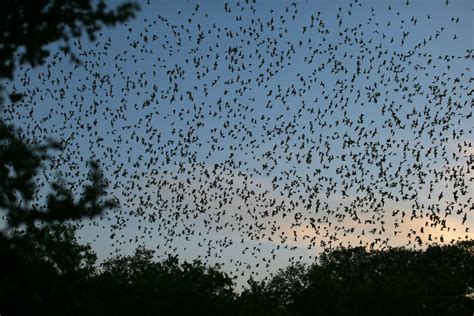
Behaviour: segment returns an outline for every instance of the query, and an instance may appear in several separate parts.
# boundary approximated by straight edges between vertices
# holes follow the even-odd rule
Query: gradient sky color
[[[74,65],[59,53],[52,55],[46,66],[36,69],[22,68],[9,88],[28,92],[24,101],[2,114],[32,140],[41,140],[50,135],[64,142],[64,150],[55,156],[47,170],[61,173],[71,184],[85,179],[87,158],[99,159],[110,182],[110,192],[123,206],[84,226],[79,233],[83,241],[91,243],[102,259],[113,253],[131,253],[138,244],[157,250],[157,257],[176,254],[185,259],[200,258],[210,263],[220,263],[241,282],[250,275],[259,278],[294,261],[310,262],[324,247],[343,245],[372,245],[377,248],[400,245],[425,246],[433,242],[449,242],[473,237],[473,193],[472,76],[473,22],[471,1],[394,1],[319,1],[282,2],[154,1],[141,3],[142,10],[133,21],[106,31],[93,43],[84,38],[74,44],[83,65]],[[431,216],[434,212],[447,221],[442,226]],[[462,186],[459,198],[452,196]]]

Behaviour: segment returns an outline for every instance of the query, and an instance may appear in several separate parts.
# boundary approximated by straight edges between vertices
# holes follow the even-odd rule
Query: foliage
[[[138,8],[135,3],[125,3],[119,6],[114,10],[108,10],[103,0],[98,1],[82,0],[38,0],[34,1],[18,0],[5,0],[0,2],[0,10],[2,18],[0,22],[0,78],[12,79],[16,64],[29,64],[34,67],[43,64],[50,53],[48,45],[52,43],[57,43],[62,51],[69,55],[74,62],[79,62],[71,48],[71,39],[80,37],[85,33],[91,40],[95,39],[95,34],[104,26],[114,25],[130,18]]]
[[[316,314],[329,315],[471,315],[474,303],[466,298],[469,287],[474,283],[474,263],[473,248],[464,243],[454,246],[431,246],[425,251],[418,251],[401,248],[394,248],[383,251],[368,251],[364,248],[340,249],[328,251],[321,255],[320,260],[309,268],[306,274],[308,285],[305,289],[294,291],[295,295],[294,302],[286,305],[291,315],[312,315]]]
[[[97,163],[92,161],[89,164],[91,169],[90,176],[90,184],[83,186],[83,192],[79,199],[75,199],[70,189],[61,180],[51,183],[51,192],[48,193],[46,205],[42,205],[37,202],[35,180],[37,174],[42,165],[48,158],[48,150],[58,148],[57,144],[51,141],[48,144],[31,148],[26,145],[24,141],[18,138],[14,133],[13,127],[9,127],[0,121],[0,210],[5,211],[10,227],[18,227],[23,224],[31,226],[37,221],[49,222],[75,220],[87,217],[93,217],[102,213],[106,209],[115,205],[114,201],[102,199],[106,186],[99,167]]]
[[[83,186],[79,197],[75,197],[71,188],[67,187],[61,179],[50,183],[51,191],[46,193],[47,198],[44,204],[40,203],[36,176],[47,160],[50,150],[59,148],[58,143],[48,140],[46,144],[34,147],[29,146],[26,141],[18,136],[13,126],[0,119],[0,211],[6,215],[1,217],[6,226],[0,234],[0,314],[8,315],[43,314],[77,314],[86,305],[84,286],[95,271],[95,254],[86,246],[77,243],[73,226],[64,223],[69,221],[96,216],[116,203],[103,198],[106,186],[97,162],[90,161],[90,183]],[[71,50],[71,39],[81,37],[84,32],[92,39],[103,26],[113,25],[132,17],[137,8],[136,4],[126,3],[113,10],[108,10],[103,1],[77,0],[41,0],[37,1],[15,0],[0,1],[0,79],[12,80],[17,64],[29,64],[33,67],[44,64],[52,44],[57,43],[61,50],[75,62],[80,62]],[[14,102],[21,100],[21,94],[12,93],[9,98]],[[0,106],[3,101],[3,86],[0,86]]]
[[[142,248],[137,248],[134,255],[126,257],[120,256],[110,259],[103,264],[101,272],[94,281],[93,286],[98,310],[92,310],[91,313],[114,315],[136,314],[155,315],[222,315],[231,310],[235,300],[232,279],[216,267],[209,267],[204,265],[199,261],[179,263],[177,258],[171,257],[161,262],[153,262],[153,252]]]
[[[161,261],[155,260],[153,251],[140,247],[131,256],[116,256],[107,260],[99,267],[95,263],[96,257],[89,247],[77,244],[72,226],[58,224],[41,231],[41,236],[33,238],[34,233],[17,230],[11,242],[1,238],[0,256],[6,259],[1,261],[1,269],[10,273],[1,273],[0,311],[6,315],[24,315],[33,310],[39,314],[136,315],[423,315],[472,315],[474,301],[466,296],[474,284],[474,241],[463,242],[448,246],[432,246],[424,251],[397,248],[381,251],[368,251],[362,248],[343,248],[325,251],[311,266],[295,264],[281,270],[267,282],[250,279],[246,288],[239,294],[235,291],[232,279],[218,267],[210,267],[199,261],[181,262],[174,256]],[[23,304],[17,303],[20,296]]]
[[[47,314],[54,315],[75,314],[87,305],[85,285],[95,272],[96,255],[91,250],[89,246],[78,244],[75,235],[75,231],[72,225],[52,224],[39,229],[29,227],[25,230],[14,230],[10,238],[0,234],[0,284],[0,314],[5,315],[27,315],[33,312],[40,315]]]

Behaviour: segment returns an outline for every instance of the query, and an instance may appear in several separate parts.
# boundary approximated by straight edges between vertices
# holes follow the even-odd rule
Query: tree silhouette
[[[0,240],[0,267],[1,271],[0,276],[0,313],[7,315],[26,315],[34,312],[40,314],[76,314],[81,311],[83,306],[87,306],[86,289],[87,280],[95,273],[95,266],[96,256],[87,245],[78,245],[75,235],[75,231],[73,225],[57,224],[46,225],[40,230],[32,232],[27,229],[14,231],[9,239],[2,236]]]
[[[138,8],[137,4],[129,2],[120,5],[114,10],[108,10],[103,0],[97,2],[88,0],[65,0],[61,1],[49,0],[28,1],[24,0],[5,0],[0,3],[0,10],[2,18],[0,22],[0,72],[0,78],[12,79],[17,64],[29,64],[34,67],[43,64],[50,53],[49,44],[54,43],[58,45],[60,50],[67,54],[75,62],[79,64],[80,60],[71,49],[71,39],[81,37],[83,33],[87,34],[90,40],[94,40],[97,33],[103,26],[115,25],[132,17]]]
[[[79,199],[75,199],[72,192],[59,180],[51,183],[51,191],[47,196],[47,201],[45,205],[36,204],[36,189],[34,180],[43,163],[48,159],[48,150],[58,148],[57,144],[51,141],[45,145],[34,147],[28,147],[25,142],[16,136],[12,127],[0,122],[0,209],[6,212],[8,224],[12,228],[25,224],[29,226],[32,232],[35,228],[34,223],[39,220],[46,222],[73,220],[94,216],[99,214],[105,209],[116,205],[112,200],[101,200],[106,188],[98,163],[91,161],[89,164],[91,169],[90,176],[90,184],[85,186]]]
[[[51,183],[51,191],[47,196],[46,204],[42,205],[35,201],[37,188],[34,181],[42,163],[48,159],[48,152],[53,149],[59,149],[58,143],[50,140],[44,145],[34,147],[28,146],[26,140],[20,138],[15,132],[14,127],[0,119],[0,209],[5,212],[9,227],[13,229],[26,224],[28,233],[37,233],[38,228],[34,223],[39,220],[48,223],[57,221],[61,222],[95,216],[105,209],[114,205],[114,201],[101,199],[106,187],[98,164],[92,160],[89,164],[91,169],[90,184],[85,186],[79,199],[76,199],[70,189],[60,180]],[[0,75],[12,80],[16,64],[29,64],[34,67],[44,63],[49,54],[48,44],[59,43],[62,50],[77,62],[79,62],[70,48],[70,40],[81,36],[85,31],[92,40],[103,25],[112,25],[132,17],[137,8],[136,4],[126,3],[111,11],[107,9],[102,0],[93,6],[94,2],[73,0],[63,1],[46,0],[33,2],[16,0],[8,0],[0,4],[2,15],[0,31]]]
[[[327,251],[320,256],[318,262],[309,267],[301,278],[307,285],[302,288],[290,282],[277,282],[281,286],[285,286],[287,290],[286,298],[291,296],[291,300],[274,300],[282,302],[289,315],[381,315],[472,315],[473,302],[465,296],[474,282],[474,268],[473,244],[471,240],[452,246],[431,246],[425,251],[419,251],[402,248],[394,248],[382,251],[368,251],[364,248],[344,248]],[[289,271],[295,267],[291,267],[276,276],[267,286],[276,280],[288,279]]]
[[[274,315],[286,315],[286,306],[284,306],[278,301],[276,296],[271,290],[269,286],[263,281],[258,282],[251,278],[248,281],[248,287],[241,293],[239,297],[240,315],[249,315],[247,316],[258,315],[267,316]],[[291,289],[287,287],[287,292],[291,293]]]
[[[161,262],[153,262],[153,252],[139,247],[132,256],[118,256],[110,259],[102,264],[102,272],[94,279],[94,295],[96,299],[96,307],[100,306],[101,314],[115,315],[136,314],[155,315],[222,315],[231,313],[235,304],[235,295],[231,278],[224,273],[220,271],[218,267],[209,267],[198,261],[180,263],[176,257],[171,257]]]
[[[8,315],[43,314],[76,314],[85,303],[81,298],[81,289],[86,279],[94,271],[95,255],[88,246],[79,245],[76,241],[73,227],[62,223],[87,217],[94,217],[113,205],[113,201],[102,198],[106,187],[98,164],[92,160],[89,164],[91,171],[89,177],[90,183],[84,186],[82,194],[76,199],[71,189],[60,180],[52,182],[45,204],[38,202],[38,188],[35,182],[43,163],[48,160],[50,151],[59,148],[58,143],[49,140],[43,145],[32,147],[17,134],[13,126],[0,119],[0,211],[5,213],[6,226],[0,234],[0,285],[0,313]],[[70,40],[81,36],[85,32],[92,40],[102,26],[115,24],[130,18],[138,8],[136,4],[127,3],[108,11],[103,1],[73,0],[62,1],[48,0],[32,1],[8,0],[0,2],[0,78],[12,79],[17,64],[29,64],[33,67],[43,64],[49,54],[50,44],[54,43],[75,62],[79,62],[70,47]],[[14,102],[21,100],[21,94],[14,91],[10,95],[10,100]],[[4,90],[0,85],[0,101],[3,108]]]

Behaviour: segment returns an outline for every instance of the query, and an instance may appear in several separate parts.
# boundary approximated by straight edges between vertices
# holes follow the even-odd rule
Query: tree
[[[365,248],[342,248],[325,250],[314,264],[308,267],[297,264],[280,271],[267,282],[259,282],[249,279],[249,287],[242,292],[238,300],[241,315],[471,315],[474,310],[474,300],[468,298],[474,283],[474,249],[472,240],[446,246],[430,246],[425,251],[402,248],[393,248],[385,250],[369,251]]]
[[[48,194],[46,205],[36,204],[36,188],[34,180],[43,163],[48,159],[48,150],[58,148],[57,144],[51,141],[45,145],[31,148],[15,135],[13,128],[6,125],[0,121],[0,209],[6,213],[7,220],[10,228],[16,228],[23,224],[29,226],[29,231],[33,233],[36,221],[49,222],[75,220],[87,217],[91,218],[116,204],[111,200],[101,200],[106,188],[99,165],[91,160],[89,164],[91,169],[90,176],[91,183],[83,188],[83,193],[77,201],[71,191],[59,180],[51,183],[52,191]]]
[[[77,314],[88,304],[87,282],[94,275],[96,256],[88,245],[79,245],[75,237],[75,230],[72,225],[56,224],[50,224],[33,233],[26,230],[15,230],[9,239],[2,236],[0,240],[0,271],[0,313],[7,315],[25,315],[33,313],[54,315]]]
[[[5,0],[0,3],[0,10],[2,18],[0,22],[0,78],[12,79],[17,64],[29,64],[34,67],[43,64],[50,53],[49,44],[54,43],[59,45],[59,49],[71,57],[73,62],[79,63],[80,61],[71,49],[71,39],[81,37],[83,33],[87,34],[90,40],[94,40],[97,32],[104,26],[114,25],[127,20],[132,17],[138,8],[137,4],[128,2],[119,6],[114,10],[108,10],[103,0],[97,2],[88,0],[39,0],[35,1],[19,0]]]
[[[153,252],[139,247],[132,256],[118,256],[110,259],[103,263],[101,272],[94,280],[95,313],[113,315],[137,314],[144,315],[217,315],[232,314],[235,298],[232,280],[228,275],[220,271],[219,267],[209,267],[198,261],[180,263],[176,257],[171,257],[161,262],[153,262]]]
[[[95,256],[88,246],[81,246],[76,241],[74,228],[64,222],[94,217],[114,205],[114,201],[103,198],[106,186],[98,163],[91,161],[89,165],[91,169],[89,177],[90,183],[85,185],[79,198],[60,179],[51,183],[51,190],[47,195],[46,204],[38,202],[38,189],[35,178],[51,150],[59,149],[58,143],[48,140],[45,144],[34,147],[28,146],[26,140],[18,136],[13,126],[0,118],[0,211],[5,213],[6,227],[0,234],[0,285],[0,313],[9,315],[34,313],[38,314],[78,314],[84,303],[80,289],[94,270]],[[107,9],[104,1],[76,0],[41,0],[37,1],[7,0],[0,2],[0,79],[12,80],[17,65],[28,64],[35,67],[44,63],[50,52],[51,44],[55,44],[75,62],[79,62],[71,48],[70,41],[86,33],[91,40],[103,26],[112,25],[130,19],[138,8],[134,3],[125,3],[112,10]],[[21,94],[14,91],[9,95],[12,102],[21,100]],[[0,85],[0,106],[5,110],[4,97],[4,89]]]
[[[18,0],[7,0],[0,4],[1,15],[0,24],[0,76],[12,79],[16,64],[29,64],[34,67],[43,64],[48,56],[51,43],[58,43],[61,49],[75,61],[79,62],[70,48],[70,40],[81,36],[84,31],[92,40],[102,26],[115,24],[131,17],[138,8],[136,4],[128,3],[122,4],[115,10],[108,10],[102,0],[95,5],[89,0],[69,0],[65,1],[47,0],[34,1]],[[90,184],[85,186],[81,198],[77,199],[61,180],[51,183],[52,192],[48,194],[46,205],[41,205],[34,200],[37,198],[34,180],[43,162],[48,159],[48,150],[59,149],[58,143],[50,140],[44,145],[31,148],[15,132],[14,127],[0,119],[0,209],[6,213],[9,228],[16,228],[27,224],[29,233],[35,233],[36,229],[35,222],[40,221],[44,223],[61,222],[99,215],[103,210],[115,205],[113,201],[101,199],[106,187],[97,163],[90,161]]]
[[[238,299],[240,310],[240,315],[250,316],[259,315],[263,316],[282,315],[286,315],[285,306],[282,306],[280,302],[276,300],[275,295],[272,295],[267,283],[264,281],[255,281],[252,277],[248,281],[248,287],[243,290]]]
[[[313,315],[316,311],[322,314],[349,315],[472,315],[472,301],[466,298],[469,286],[473,284],[474,269],[474,253],[463,243],[450,246],[431,246],[425,251],[417,251],[404,248],[394,248],[382,251],[368,251],[364,248],[344,248],[327,251],[320,256],[319,262],[308,269],[308,285],[295,300],[294,307],[300,309],[302,315]]]
[[[22,0],[7,0],[0,3],[1,18],[0,23],[0,77],[12,79],[17,64],[28,64],[35,67],[44,63],[50,52],[49,44],[55,43],[75,62],[79,62],[70,46],[71,39],[80,37],[85,31],[91,40],[103,26],[116,24],[132,17],[138,8],[136,4],[125,3],[112,10],[107,10],[105,3],[101,0],[95,5],[89,0],[67,0],[63,1],[51,0],[30,1]],[[112,201],[99,201],[105,188],[101,173],[97,163],[91,161],[91,184],[85,187],[81,198],[76,202],[71,191],[58,181],[51,184],[52,190],[48,197],[46,206],[39,206],[33,202],[36,197],[35,192],[34,178],[41,167],[41,163],[48,158],[48,150],[59,149],[58,143],[51,141],[42,146],[31,148],[15,132],[14,127],[0,119],[0,209],[7,213],[8,222],[12,228],[24,224],[31,225],[37,220],[42,220],[47,222],[79,219],[83,217],[93,217],[113,205]]]

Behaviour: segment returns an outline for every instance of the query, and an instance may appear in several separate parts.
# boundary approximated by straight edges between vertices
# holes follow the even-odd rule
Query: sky
[[[330,1],[265,1],[160,1],[140,2],[142,8],[134,20],[104,31],[93,43],[86,38],[74,41],[74,50],[84,64],[74,65],[61,53],[53,53],[45,66],[34,69],[23,67],[8,88],[26,92],[26,97],[3,116],[18,127],[25,138],[37,142],[49,137],[62,141],[64,149],[56,153],[39,180],[53,173],[63,176],[74,190],[87,179],[87,159],[98,159],[109,182],[108,194],[122,205],[97,219],[83,222],[78,234],[83,242],[90,242],[101,260],[113,254],[131,254],[139,244],[155,250],[158,259],[174,254],[189,261],[198,258],[211,264],[218,263],[242,284],[250,275],[259,279],[294,261],[309,263],[326,247],[363,246],[379,249],[391,246],[425,247],[432,243],[448,243],[472,237],[473,181],[472,89],[473,9],[470,1]],[[111,7],[121,2],[107,1]]]

